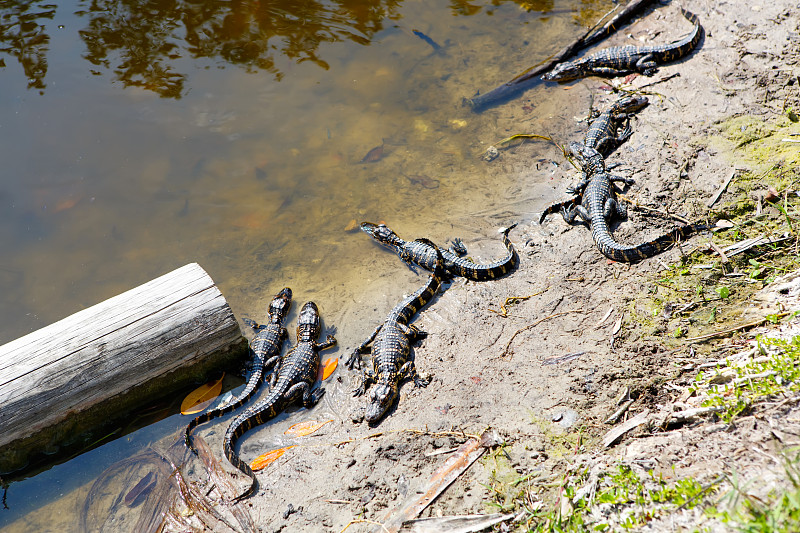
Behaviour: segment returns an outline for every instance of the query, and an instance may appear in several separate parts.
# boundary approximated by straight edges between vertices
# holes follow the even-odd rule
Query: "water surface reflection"
[[[88,2],[67,0],[58,7],[39,2],[0,4],[0,23],[7,25],[1,41],[0,139],[0,344],[196,260],[210,273],[238,316],[262,319],[265,306],[279,287],[292,286],[298,301],[316,300],[326,323],[337,326],[340,354],[361,342],[385,312],[420,283],[420,278],[360,234],[346,231],[352,220],[384,220],[406,238],[426,236],[440,243],[461,236],[477,258],[504,254],[494,229],[529,215],[560,191],[552,160],[562,161],[553,146],[532,144],[516,148],[517,155],[488,165],[478,158],[488,144],[522,131],[565,137],[579,127],[572,118],[585,115],[588,93],[575,86],[566,105],[563,90],[534,89],[519,100],[477,116],[461,106],[461,98],[492,87],[547,56],[581,31],[574,18],[596,19],[612,1],[461,2],[456,0],[354,1],[291,4],[287,2]],[[0,513],[1,528],[60,494],[74,494],[90,482],[78,474],[89,460],[100,470],[174,431],[182,422],[171,422],[114,444],[11,486],[8,501],[13,511]],[[34,511],[26,518],[38,531],[71,531],[67,502],[55,503],[61,523],[42,521]],[[350,401],[347,391],[331,386],[326,396],[332,403]],[[385,149],[374,162],[360,163],[369,150],[381,144]],[[421,32],[443,47],[438,52],[412,30]]]

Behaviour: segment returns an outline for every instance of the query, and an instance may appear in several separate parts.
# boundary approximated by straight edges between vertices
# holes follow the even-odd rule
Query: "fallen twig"
[[[626,433],[647,422],[650,415],[650,410],[645,410],[621,425],[609,431],[603,438],[603,446],[608,447],[612,445]]]
[[[742,253],[757,246],[765,244],[774,244],[791,239],[791,235],[785,235],[775,238],[765,235],[752,238],[732,244],[723,249],[723,252],[729,257]]]
[[[637,201],[630,198],[622,194],[618,194],[617,196],[624,201],[632,205],[637,209],[640,209],[652,213],[658,214],[666,218],[671,218],[685,224],[689,224],[691,222],[685,218],[678,215],[672,214],[664,210],[655,209],[641,204]]]
[[[518,303],[539,295],[547,291],[549,288],[548,286],[540,291],[530,295],[521,297],[507,297],[502,305],[501,303],[499,311],[488,307],[488,310],[495,313],[504,318],[508,318],[508,311],[507,306]]]
[[[456,479],[490,447],[495,446],[501,442],[498,436],[493,430],[486,430],[479,439],[471,439],[460,446],[456,453],[445,461],[434,473],[428,482],[399,506],[388,513],[380,529],[374,528],[373,533],[384,531],[388,533],[397,533],[405,522],[416,517],[446,488]]]
[[[510,345],[516,337],[517,335],[534,327],[544,321],[549,319],[568,314],[582,312],[579,310],[571,310],[553,314],[542,318],[515,332],[509,340],[505,347],[505,348],[501,357],[505,359],[509,354]]]
[[[413,533],[476,533],[487,529],[497,524],[514,518],[517,515],[511,514],[506,514],[497,513],[488,515],[473,515],[453,516],[435,517],[409,520],[404,523],[403,527],[408,529]]]
[[[724,192],[732,181],[736,174],[736,169],[732,169],[729,176],[723,183],[716,193],[707,203],[707,207],[711,208],[719,199]]]
[[[585,353],[584,351],[579,351],[581,352],[576,352],[567,354],[560,356],[555,356],[544,359],[542,363],[546,365],[550,365],[557,364],[570,361],[579,357]]]
[[[614,424],[628,409],[634,402],[635,400],[631,399],[624,402],[621,407],[606,419],[603,423],[610,424]]]
[[[686,341],[692,341],[703,340],[735,332],[744,329],[760,325],[767,321],[767,317],[762,319],[731,328],[724,330],[686,339]],[[791,314],[787,312],[782,313],[777,313],[774,317],[780,318]]]

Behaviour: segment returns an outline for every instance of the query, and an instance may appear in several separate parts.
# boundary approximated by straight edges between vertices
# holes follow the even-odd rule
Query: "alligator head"
[[[574,62],[558,63],[551,71],[543,75],[542,78],[547,81],[552,81],[563,82],[573,80],[582,77],[583,73],[580,67]]]
[[[405,243],[393,230],[384,224],[376,224],[368,222],[364,222],[360,225],[360,229],[369,235],[378,242],[383,245],[388,247],[401,246]]]
[[[366,410],[365,419],[369,425],[374,425],[384,416],[397,396],[398,388],[396,384],[381,383],[379,382],[373,388],[370,394],[371,398]]]
[[[318,337],[320,330],[320,318],[318,308],[314,302],[308,301],[302,308],[298,317],[297,328],[297,336],[298,342],[303,341],[313,341]]]
[[[274,298],[268,308],[268,314],[272,323],[280,324],[285,318],[288,313],[291,306],[292,292],[290,288],[286,287],[281,290]]]

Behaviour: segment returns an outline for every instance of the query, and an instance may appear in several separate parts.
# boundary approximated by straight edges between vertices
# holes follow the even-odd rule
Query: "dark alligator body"
[[[639,95],[630,95],[617,100],[605,111],[592,120],[584,140],[584,145],[594,148],[605,157],[630,138],[632,131],[629,123],[631,114],[637,112],[649,104],[647,97]],[[568,200],[552,204],[545,209],[540,218],[539,223],[541,224],[549,214],[558,213],[565,209],[573,209],[580,201],[580,197],[574,197]],[[629,185],[633,183],[633,179],[620,178],[612,175],[612,181],[622,181]],[[627,122],[625,128],[619,133],[619,129],[623,121]],[[573,193],[580,186],[568,189],[568,192]],[[587,180],[585,174],[582,182],[584,186]]]
[[[259,386],[264,370],[274,367],[271,384],[275,384],[280,364],[280,353],[287,336],[287,331],[283,324],[291,306],[292,292],[288,287],[282,289],[274,298],[268,308],[269,323],[265,325],[260,325],[249,319],[244,319],[245,323],[257,333],[251,344],[251,350],[253,354],[253,366],[252,373],[244,390],[239,396],[223,407],[212,410],[193,419],[187,426],[185,432],[185,444],[196,454],[197,452],[192,444],[190,434],[192,429],[200,424],[230,412],[242,405],[249,399]]]
[[[406,241],[402,239],[390,228],[383,224],[375,224],[368,222],[363,222],[360,227],[366,233],[382,245],[392,250],[404,261],[410,265],[417,265],[429,271],[433,271],[437,262],[437,254],[441,253],[444,262],[445,276],[460,276],[473,281],[484,281],[496,279],[509,273],[519,264],[519,258],[513,245],[508,238],[508,234],[516,225],[512,225],[503,231],[503,243],[508,251],[508,255],[501,260],[483,264],[477,264],[461,256],[466,254],[466,249],[460,239],[454,239],[451,250],[440,250],[426,239],[420,239],[413,241]]]
[[[677,60],[687,55],[697,46],[703,35],[703,30],[696,15],[681,8],[682,15],[694,25],[693,31],[686,37],[670,44],[638,47],[631,45],[607,48],[585,57],[572,61],[558,64],[548,73],[541,77],[549,81],[567,81],[593,75],[604,76],[619,76],[634,72],[638,72],[648,76],[652,75],[657,69],[658,65]]]
[[[647,97],[640,95],[628,95],[616,101],[605,111],[592,120],[584,140],[585,145],[594,148],[605,157],[609,156],[614,150],[626,141],[633,134],[629,124],[631,115],[647,106],[649,102]],[[619,129],[623,122],[626,122],[625,128],[619,133]]]
[[[608,219],[616,213],[624,219],[627,215],[626,209],[616,201],[611,183],[612,179],[606,169],[603,157],[596,149],[573,141],[570,146],[571,153],[578,161],[588,179],[588,183],[576,187],[578,193],[582,194],[581,203],[569,209],[565,208],[561,212],[565,220],[571,224],[577,216],[590,225],[594,242],[602,254],[610,259],[621,262],[635,262],[656,255],[691,235],[708,228],[701,224],[690,224],[682,226],[651,241],[635,246],[625,246],[614,241],[609,229]]]
[[[257,490],[257,479],[250,466],[239,457],[234,450],[235,443],[245,432],[275,417],[292,402],[300,398],[304,407],[308,409],[314,406],[324,394],[324,388],[312,389],[317,379],[320,358],[319,351],[334,346],[337,340],[330,334],[322,344],[316,341],[320,333],[320,319],[317,306],[312,302],[307,302],[300,311],[297,328],[297,343],[282,360],[275,384],[271,387],[267,396],[258,404],[249,408],[233,420],[225,433],[223,441],[224,452],[231,464],[251,478],[252,482],[248,490],[233,500],[237,501],[252,495]]]
[[[427,387],[428,381],[420,377],[411,358],[411,344],[428,335],[409,323],[413,316],[433,298],[445,273],[442,253],[435,244],[425,238],[417,241],[436,252],[436,263],[426,284],[394,307],[385,320],[351,355],[346,362],[349,369],[356,367],[362,370],[361,383],[352,393],[356,396],[364,394],[370,383],[374,383],[365,417],[369,425],[374,425],[384,416],[397,398],[401,382],[411,378],[418,387]],[[371,351],[371,369],[362,369],[360,355]]]

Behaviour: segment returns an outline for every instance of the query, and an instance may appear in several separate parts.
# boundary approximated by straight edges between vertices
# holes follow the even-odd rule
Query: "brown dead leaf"
[[[348,232],[352,232],[358,229],[359,229],[359,225],[356,221],[355,219],[351,219],[350,221],[344,229],[344,231]]]
[[[255,472],[263,469],[278,459],[289,449],[295,447],[294,445],[270,451],[255,458],[250,464],[251,469]]]
[[[220,393],[222,388],[222,381],[225,373],[217,380],[209,382],[201,386],[194,390],[186,396],[181,405],[181,414],[188,415],[200,412],[207,408]]]
[[[334,421],[332,419],[321,422],[313,421],[300,422],[289,427],[284,433],[285,435],[301,437],[309,435],[315,432],[328,423]]]
[[[371,149],[360,161],[360,163],[365,163],[376,162],[380,160],[384,157],[384,149],[385,143],[384,143]]]

